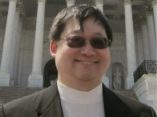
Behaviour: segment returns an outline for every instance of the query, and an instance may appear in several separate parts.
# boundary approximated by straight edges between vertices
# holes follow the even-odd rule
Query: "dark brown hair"
[[[50,30],[49,38],[52,39],[56,40],[54,41],[59,41],[60,39],[60,37],[64,29],[66,22],[71,18],[76,18],[80,23],[81,29],[83,30],[82,26],[84,21],[88,18],[90,17],[94,17],[96,19],[94,20],[100,21],[100,22],[103,26],[106,32],[107,36],[110,41],[110,44],[108,45],[111,45],[112,39],[112,31],[110,27],[106,17],[104,15],[99,9],[94,6],[91,6],[83,4],[84,5],[76,5],[69,7],[65,8],[59,12],[55,18],[54,18],[52,26]]]

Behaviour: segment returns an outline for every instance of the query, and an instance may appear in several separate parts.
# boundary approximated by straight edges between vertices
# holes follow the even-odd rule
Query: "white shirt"
[[[63,84],[58,81],[57,84],[61,100],[62,109],[63,111],[64,117],[105,117],[104,112],[103,100],[102,91],[102,84],[101,84],[95,88],[90,91],[80,91],[69,87]]]

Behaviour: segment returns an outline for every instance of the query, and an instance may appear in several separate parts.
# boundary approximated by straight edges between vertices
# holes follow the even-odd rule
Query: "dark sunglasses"
[[[68,46],[72,48],[80,48],[86,45],[87,42],[86,41],[88,40],[80,36],[73,36],[71,37],[70,37],[66,39],[67,43]],[[92,47],[96,49],[102,49],[107,48],[110,44],[110,40],[106,39],[108,38],[99,37],[95,37],[89,40]]]

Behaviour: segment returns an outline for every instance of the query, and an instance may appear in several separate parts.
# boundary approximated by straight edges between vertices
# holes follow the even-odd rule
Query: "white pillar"
[[[34,50],[32,72],[29,77],[28,84],[29,87],[42,87],[43,82],[42,69],[42,63],[43,47],[43,40],[44,36],[43,38],[44,32],[44,25],[45,9],[45,4],[46,0],[38,0],[38,8],[37,13],[36,28],[35,37]]]
[[[12,48],[10,47],[12,47],[11,44],[13,36],[14,25],[14,21],[16,8],[17,0],[9,0],[9,6],[7,20],[6,25],[6,29],[4,39],[3,49],[2,53],[2,57],[0,71],[0,86],[9,86],[10,80],[10,73],[9,69],[10,65],[10,59],[11,61],[10,57]]]
[[[13,86],[17,85],[18,81],[17,82],[18,74],[19,58],[20,44],[20,40],[22,29],[22,25],[21,14],[21,10],[20,6],[17,5],[17,9],[15,15],[16,16],[14,20],[14,24],[15,26],[12,45],[13,46],[12,49],[13,47],[12,52],[12,58],[11,56],[12,61],[11,68],[10,66],[11,71],[10,73],[12,77],[10,83],[11,86]]]
[[[153,6],[154,20],[155,26],[155,35],[156,33],[155,41],[156,41],[155,45],[155,49],[156,53],[154,54],[156,54],[155,58],[156,58],[155,60],[157,60],[157,5],[157,0],[153,0],[152,5],[153,3],[152,7]]]
[[[67,7],[69,7],[75,5],[75,1],[77,0],[66,0]]]
[[[10,55],[10,68],[9,69],[11,78],[10,79],[10,86],[14,86],[14,76],[13,76],[16,66],[15,68],[16,64],[14,64],[17,58],[16,57],[16,52],[17,50],[16,49],[18,45],[17,44],[17,35],[19,35],[18,32],[18,28],[19,24],[18,26],[19,22],[19,11],[16,10],[15,14],[14,23],[14,27],[11,43],[12,43],[11,46],[12,50],[11,48],[10,52],[11,50]]]
[[[100,9],[101,12],[104,13],[103,10],[103,0],[96,0],[96,7]]]
[[[136,69],[136,61],[135,46],[134,33],[133,24],[132,11],[131,4],[131,0],[124,0],[125,16],[126,36],[126,40],[127,56],[127,65],[128,75],[126,81],[126,88],[128,89],[132,88],[133,84],[134,84],[134,80],[133,73]]]
[[[153,15],[151,10],[148,10],[147,13],[147,20],[148,34],[149,38],[150,50],[150,56],[151,60],[155,60],[156,59],[155,55],[156,51],[155,44],[156,43],[155,40],[155,35],[154,22]]]
[[[144,59],[146,60],[150,60],[150,51],[149,53],[150,50],[148,36],[148,32],[146,22],[144,19],[143,22],[141,29],[142,27],[142,35],[143,41],[143,45],[144,49],[143,47],[144,51]]]

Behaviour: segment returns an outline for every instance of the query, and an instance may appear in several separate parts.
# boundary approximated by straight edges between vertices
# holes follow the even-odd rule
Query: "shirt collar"
[[[72,103],[87,103],[85,104],[91,103],[95,103],[99,102],[103,100],[102,91],[102,85],[101,83],[96,87],[93,89],[89,91],[81,91],[70,87],[65,85],[66,84],[60,83],[62,82],[57,81],[57,85],[59,92],[61,100],[68,101]]]

